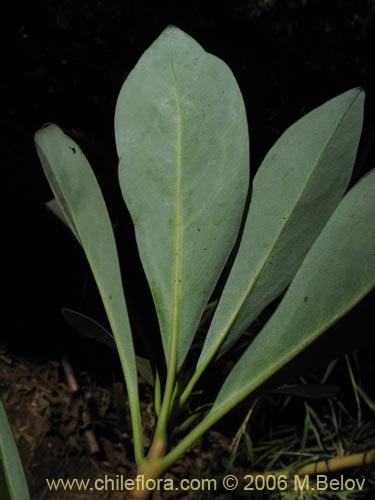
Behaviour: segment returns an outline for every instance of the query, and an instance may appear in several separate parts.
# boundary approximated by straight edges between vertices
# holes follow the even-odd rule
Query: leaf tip
[[[170,24],[163,30],[162,34],[165,35],[167,35],[175,33],[183,33],[183,31],[179,28],[172,24]]]
[[[46,122],[35,132],[34,136],[34,140],[37,145],[38,143],[43,136],[48,133],[52,133],[50,132],[54,130],[59,130],[59,127],[53,123],[47,122]]]
[[[193,41],[196,45],[197,44],[196,40],[187,33],[181,29],[174,25],[170,24],[163,31],[160,36],[163,37],[171,38],[174,44],[177,40]]]

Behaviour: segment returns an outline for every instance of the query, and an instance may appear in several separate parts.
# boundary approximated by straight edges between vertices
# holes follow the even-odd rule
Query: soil
[[[45,479],[60,478],[98,479],[107,476],[115,479],[120,475],[130,478],[136,475],[132,458],[130,435],[127,431],[130,424],[120,420],[122,415],[114,405],[113,388],[97,386],[85,373],[79,373],[77,378],[83,382],[80,391],[73,393],[66,379],[61,361],[51,360],[42,363],[12,355],[4,350],[0,352],[0,392],[15,434],[33,500],[52,499],[82,499],[89,498],[119,500],[124,498],[124,493],[106,492],[49,491]],[[224,472],[225,458],[229,456],[231,445],[230,439],[212,430],[206,437],[172,467],[166,476],[178,482],[181,478],[217,477]],[[142,385],[142,410],[145,434],[150,433],[152,428],[151,404],[148,400],[146,386]],[[99,447],[94,453],[85,436],[86,430],[92,430]],[[162,498],[197,498],[194,492],[171,496],[164,492]],[[235,494],[220,493],[214,497],[221,499],[236,498]],[[203,494],[199,498],[211,498],[213,494]],[[155,493],[153,499],[158,500],[160,495]]]
[[[0,393],[13,428],[29,486],[32,500],[54,499],[61,500],[75,499],[124,500],[126,494],[122,491],[86,491],[74,489],[70,491],[51,491],[46,484],[47,479],[74,479],[93,480],[106,477],[115,481],[121,476],[128,479],[135,477],[131,438],[129,433],[128,408],[121,384],[102,385],[81,370],[75,374],[67,358],[41,361],[12,354],[1,348],[0,353]],[[202,478],[217,479],[217,484],[221,485],[221,478],[228,472],[244,478],[249,472],[249,458],[242,443],[237,450],[234,468],[227,469],[233,448],[234,431],[239,428],[240,421],[246,413],[243,409],[231,416],[232,421],[226,424],[224,433],[218,428],[210,431],[173,465],[164,477],[173,480],[177,485],[182,478],[193,479]],[[280,410],[279,402],[265,402],[252,418],[256,420],[251,425],[253,439],[280,433],[285,426],[295,425],[295,432],[302,433],[303,418],[299,415],[298,404],[293,403],[287,412]],[[216,498],[220,500],[246,497],[247,492],[240,489],[227,493],[219,486],[217,491],[155,492],[152,500],[179,498],[188,500]],[[374,422],[369,412],[363,412],[362,431],[347,421],[347,429],[334,439],[343,439],[352,432],[361,437],[362,444],[353,437],[352,453],[368,449],[370,436],[375,436]],[[140,378],[141,408],[147,446],[154,426],[152,406],[148,387]],[[368,496],[375,492],[375,469],[370,465],[347,471],[347,477],[365,479]],[[348,404],[342,373],[338,372],[335,380],[341,381],[344,394],[341,400],[343,404]],[[254,500],[260,500],[269,498],[266,492],[252,492]],[[71,375],[78,386],[78,390],[72,390]],[[374,360],[374,352],[367,353],[369,361]],[[362,386],[368,391],[373,385],[366,383]],[[370,371],[361,373],[366,377],[374,375]],[[67,362],[73,375],[65,371]],[[257,469],[263,471],[261,461]],[[365,361],[365,355],[361,352],[361,358]],[[275,422],[270,415],[276,415]],[[119,395],[123,402],[119,404]]]

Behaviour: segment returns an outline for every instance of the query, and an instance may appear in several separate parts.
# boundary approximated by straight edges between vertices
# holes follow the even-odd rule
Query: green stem
[[[180,434],[190,427],[201,415],[199,413],[195,413],[191,415],[179,425],[179,426],[174,429],[172,437],[176,436]]]
[[[122,349],[118,349],[118,351],[122,367],[127,388],[132,428],[134,451],[135,460],[137,465],[140,466],[145,460],[144,456],[143,435],[139,399],[138,392],[132,391],[132,384],[128,382],[131,380],[132,373],[129,373],[128,366],[125,359],[123,359],[122,353]]]
[[[116,317],[112,315],[112,305],[111,305],[96,269],[90,258],[90,254],[84,249],[91,269],[100,294],[115,341],[123,372],[128,395],[132,428],[135,461],[139,467],[145,460],[144,455],[143,436],[139,398],[137,379],[137,371],[135,361],[136,360],[132,333],[126,307],[125,297],[123,295],[123,306],[127,315],[123,319],[123,323],[119,324]],[[129,338],[123,334],[123,329],[129,330]],[[130,353],[130,348],[132,352],[132,359],[127,358],[126,352]],[[125,338],[131,345],[125,345]],[[132,367],[128,366],[133,363]]]
[[[225,405],[211,414],[209,413],[190,433],[186,435],[184,439],[179,442],[176,447],[171,450],[171,451],[159,460],[159,467],[164,471],[171,467],[191,446],[221,418],[229,411]]]
[[[124,376],[128,397],[132,427],[134,454],[137,466],[139,466],[145,461],[144,454],[143,435],[139,397],[137,381],[137,372],[135,362],[135,357],[134,344],[130,347],[133,349],[134,359],[133,371],[131,368],[125,353],[129,346],[124,346],[124,338],[122,329],[127,328],[130,333],[130,339],[133,339],[130,324],[128,318],[124,319],[124,324],[119,327],[116,320],[111,313],[111,307],[107,300],[99,285],[98,286],[111,328],[115,341],[122,368]],[[94,277],[96,277],[94,272]]]
[[[155,440],[167,442],[168,438],[168,424],[171,404],[174,391],[175,375],[175,369],[168,369],[166,384],[163,399],[157,424],[155,431]]]

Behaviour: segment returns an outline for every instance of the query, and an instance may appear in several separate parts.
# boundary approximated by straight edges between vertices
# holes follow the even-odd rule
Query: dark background
[[[92,164],[103,189],[116,229],[121,256],[125,258],[125,279],[128,292],[136,302],[145,295],[131,233],[132,229],[118,191],[113,126],[113,117],[116,98],[123,81],[142,53],[168,24],[174,24],[193,36],[208,51],[223,59],[231,68],[240,85],[247,108],[251,143],[252,175],[267,151],[285,128],[309,110],[349,88],[361,85],[367,93],[364,131],[353,179],[357,179],[374,166],[375,155],[374,140],[375,131],[374,24],[375,2],[370,0],[255,0],[218,3],[204,2],[155,2],[115,0],[45,0],[2,6],[3,31],[6,35],[2,65],[0,113],[4,208],[2,212],[3,233],[2,244],[7,256],[3,258],[5,303],[1,338],[11,350],[32,356],[60,356],[64,351],[85,367],[99,371],[114,359],[114,355],[81,338],[66,325],[60,312],[62,306],[78,309],[98,319],[102,319],[102,312],[94,286],[80,249],[68,232],[46,210],[43,203],[52,198],[33,146],[33,134],[44,122],[56,122],[79,142]],[[356,342],[363,332],[369,340],[369,328],[366,324],[372,312],[373,295],[336,327],[336,332],[346,335]],[[147,296],[139,313],[149,320],[148,300]]]

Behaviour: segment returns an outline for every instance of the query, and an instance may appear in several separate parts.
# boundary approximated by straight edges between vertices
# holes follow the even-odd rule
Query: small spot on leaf
[[[76,149],[72,146],[70,146],[69,147],[72,151],[74,155],[76,153]]]
[[[307,303],[308,301],[308,296],[305,296],[304,298],[304,302]]]

